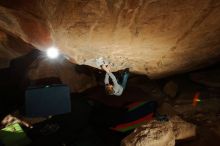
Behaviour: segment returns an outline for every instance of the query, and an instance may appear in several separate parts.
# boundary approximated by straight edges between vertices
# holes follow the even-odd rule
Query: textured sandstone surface
[[[76,70],[77,66],[65,60],[57,62],[58,63],[52,63],[51,61],[47,60],[39,60],[35,62],[29,67],[27,75],[30,80],[35,81],[53,77],[55,78],[59,78],[62,83],[68,85],[68,87],[70,87],[71,92],[81,92],[87,89],[97,85],[97,83],[94,74],[89,69],[85,69],[79,73],[80,72]]]
[[[196,126],[194,124],[190,123],[187,122],[183,120],[179,117],[177,116],[175,116],[170,119],[170,120],[173,126],[173,131],[175,135],[175,139],[177,140],[181,140],[193,137],[194,136],[196,136]]]
[[[66,55],[70,57],[72,61],[78,64],[87,64],[92,65],[91,61],[99,57],[103,57],[109,60],[113,65],[112,69],[116,70],[130,67],[133,72],[146,74],[150,77],[155,78],[196,69],[213,63],[219,61],[220,55],[220,1],[216,0],[157,0],[31,0],[1,0],[0,5],[0,29],[4,32],[10,34],[19,38],[41,50],[45,50],[48,46],[55,45]]]
[[[4,33],[5,32],[0,31],[0,68],[4,68],[8,67],[11,60],[15,58],[19,57],[26,54],[31,50],[34,48],[28,44],[23,42],[21,39],[13,37]]]
[[[190,138],[196,135],[196,126],[193,124],[186,122],[179,117],[175,116],[171,118],[169,122],[166,122],[152,121],[137,128],[131,134],[124,138],[121,142],[121,146],[174,146],[175,144],[175,140],[180,140]]]
[[[170,122],[162,122],[154,121],[135,129],[135,131],[122,140],[121,145],[122,146],[174,146],[175,144],[175,136],[172,129],[172,123]]]

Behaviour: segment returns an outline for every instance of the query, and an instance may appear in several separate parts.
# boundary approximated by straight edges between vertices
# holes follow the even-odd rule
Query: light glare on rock
[[[46,53],[47,53],[48,58],[53,59],[57,58],[59,55],[59,50],[55,47],[52,47],[48,48]]]

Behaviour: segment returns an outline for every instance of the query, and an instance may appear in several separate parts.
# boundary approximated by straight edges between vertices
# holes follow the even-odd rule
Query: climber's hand
[[[108,71],[109,73],[111,68],[110,65],[106,65],[106,67]]]
[[[103,70],[105,70],[108,74],[110,71],[110,66],[108,65],[103,65],[101,66]]]

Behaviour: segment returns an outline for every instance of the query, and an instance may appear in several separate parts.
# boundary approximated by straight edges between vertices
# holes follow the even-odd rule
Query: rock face
[[[124,139],[122,141],[121,146],[174,146],[175,144],[175,136],[172,129],[172,124],[171,122],[161,123],[157,121],[154,121],[148,124],[144,125],[143,125],[135,130],[135,131]]]
[[[173,131],[175,135],[175,139],[177,140],[181,140],[193,137],[194,136],[196,136],[196,126],[193,124],[186,122],[179,117],[177,116],[175,116],[170,119],[170,120],[173,126]]]
[[[220,69],[216,68],[218,69],[210,69],[207,71],[203,71],[192,73],[191,72],[190,77],[192,80],[193,81],[200,84],[204,85],[208,87],[215,87],[219,88],[220,86],[220,79],[219,75],[220,73]]]
[[[1,72],[0,79],[1,87],[9,88],[15,87],[21,90],[26,90],[30,86],[41,86],[53,84],[65,84],[69,86],[71,92],[81,92],[87,89],[97,85],[97,83],[95,75],[96,71],[88,66],[80,66],[72,63],[67,60],[63,57],[58,59],[52,60],[45,58],[45,54],[43,54],[38,50],[35,49],[25,55],[12,59],[8,68],[1,69],[0,74]],[[12,54],[15,55],[17,54]]]
[[[132,133],[122,140],[121,145],[122,146],[174,146],[175,144],[175,140],[180,140],[192,137],[196,135],[196,126],[192,124],[188,123],[184,121],[180,118],[176,116],[175,116],[171,118],[169,122],[165,122],[153,121],[144,125],[138,128]]]
[[[68,85],[70,88],[71,92],[81,92],[89,88],[93,87],[97,85],[96,79],[93,72],[87,68],[87,70],[85,67],[81,67],[81,68],[83,71],[77,71],[77,65],[71,63],[66,60],[60,61],[56,63],[53,62],[53,63],[48,60],[40,60],[38,61],[33,63],[29,68],[27,75],[29,79],[33,81],[40,80],[53,77],[55,78],[59,78],[62,83]]]
[[[9,64],[12,59],[22,56],[26,54],[32,50],[33,48],[34,47],[26,43],[20,39],[7,34],[1,31],[0,32],[0,68],[4,68],[9,67]]]
[[[163,89],[164,93],[169,96],[173,98],[177,95],[178,91],[178,86],[174,81],[170,81],[166,83]]]
[[[4,32],[20,38],[26,42],[41,50],[45,50],[48,46],[55,45],[66,55],[70,57],[72,61],[78,64],[87,64],[91,65],[89,62],[99,57],[102,57],[110,61],[113,65],[112,70],[117,70],[129,67],[133,72],[145,74],[152,78],[156,78],[200,68],[219,60],[220,52],[220,24],[220,1],[216,0],[183,0],[171,0],[167,1],[161,0],[70,0],[53,0],[49,1],[41,0],[0,0],[0,29]]]

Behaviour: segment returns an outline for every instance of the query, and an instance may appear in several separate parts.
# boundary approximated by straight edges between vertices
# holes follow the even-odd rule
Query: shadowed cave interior
[[[218,146],[220,135],[220,42],[220,3],[216,0],[188,0],[184,1],[178,0],[74,0],[55,0],[51,1],[39,0],[0,0],[0,7],[0,130],[0,146],[37,146],[41,145],[58,146],[201,146]],[[108,74],[114,92],[108,92],[107,85],[105,79]],[[117,88],[110,74],[104,67],[113,73],[119,86]],[[123,82],[127,74],[128,82]],[[122,89],[120,94],[118,89]]]
[[[91,67],[80,65],[73,65],[71,69],[75,69],[77,74],[83,74],[95,77],[96,85],[81,92],[71,91],[71,98],[72,112],[68,114],[58,115],[40,122],[35,122],[30,120],[33,124],[34,128],[31,129],[23,127],[28,136],[32,139],[31,145],[60,145],[64,144],[69,145],[120,145],[122,139],[133,131],[123,132],[118,132],[110,129],[111,125],[126,112],[125,107],[131,103],[136,102],[156,101],[158,104],[158,111],[162,114],[170,117],[176,115],[180,116],[183,119],[196,125],[196,135],[189,139],[176,141],[176,145],[182,146],[187,145],[217,145],[219,136],[219,122],[220,118],[219,111],[219,78],[218,74],[219,70],[219,63],[210,67],[188,73],[172,76],[166,78],[155,80],[151,80],[144,75],[140,75],[131,73],[128,82],[126,89],[121,96],[106,95],[103,81],[105,72]],[[29,78],[27,72],[34,68],[36,71],[39,64],[31,68],[31,64],[43,53],[37,50],[33,50],[28,54],[12,60],[9,67],[1,69],[1,116],[5,115],[18,109],[24,115],[25,91],[28,87],[33,86],[41,87],[42,86],[57,84],[64,84],[60,77],[52,75],[48,77],[33,80]],[[200,102],[193,106],[193,98],[199,93]],[[47,126],[52,126],[52,129],[58,129],[48,133],[43,133]],[[57,62],[50,62],[50,66],[69,61],[67,60],[57,60]],[[115,72],[116,76],[120,76],[120,72]]]

